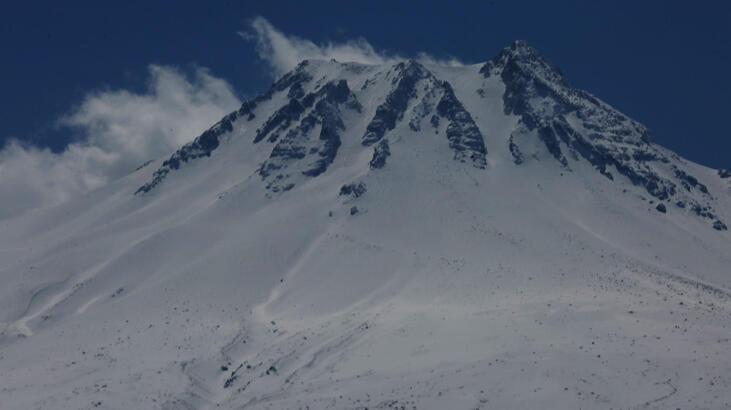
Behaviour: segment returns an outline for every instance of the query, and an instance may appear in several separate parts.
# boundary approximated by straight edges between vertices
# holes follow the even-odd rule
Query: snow
[[[479,66],[427,68],[438,80],[447,80],[484,135],[488,164],[484,170],[454,160],[442,123],[436,131],[425,116],[417,133],[409,128],[413,110],[428,93],[430,81],[421,81],[403,119],[387,134],[392,152],[382,170],[368,168],[373,148],[360,143],[366,127],[392,86],[393,67],[311,61],[307,67],[314,80],[302,86],[309,93],[331,80],[345,79],[363,108],[360,114],[345,112],[341,148],[326,172],[313,179],[296,175],[294,190],[271,194],[257,171],[274,146],[268,142],[252,143],[257,130],[276,109],[287,103],[286,89],[259,105],[251,122],[241,117],[211,156],[185,163],[146,195],[133,195],[162,163],[163,158],[104,188],[57,207],[35,211],[0,223],[0,408],[19,408],[232,408],[421,408],[722,408],[731,406],[731,359],[727,353],[731,342],[731,233],[713,230],[705,220],[669,204],[667,214],[658,213],[645,190],[619,178],[611,182],[585,161],[569,157],[571,171],[564,169],[531,134],[520,136],[527,162],[514,165],[507,143],[519,117],[503,114],[504,85],[498,76],[483,78]],[[709,187],[717,216],[731,222],[729,185],[712,170],[678,158],[673,160]],[[363,182],[368,191],[358,199],[337,195],[344,184]]]

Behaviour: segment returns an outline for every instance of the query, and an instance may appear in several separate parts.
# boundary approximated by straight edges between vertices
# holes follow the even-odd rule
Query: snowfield
[[[731,408],[731,260],[731,180],[718,171],[687,161],[650,141],[648,130],[589,94],[574,89],[530,47],[518,41],[488,63],[464,67],[439,67],[410,62],[381,66],[308,60],[193,143],[99,190],[56,207],[36,210],[0,223],[0,409],[714,409]]]

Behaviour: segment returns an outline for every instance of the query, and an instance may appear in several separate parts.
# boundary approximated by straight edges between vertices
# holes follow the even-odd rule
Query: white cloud
[[[214,77],[206,69],[198,68],[189,78],[173,67],[152,65],[148,68],[150,77],[147,93],[138,94],[123,90],[96,92],[88,95],[78,107],[59,121],[60,125],[78,129],[82,136],[79,142],[70,143],[60,154],[11,140],[0,152],[0,214],[0,218],[16,215],[28,209],[61,202],[71,197],[99,187],[130,172],[145,161],[165,155],[194,138],[240,104],[231,86],[224,80]]]
[[[366,64],[383,64],[408,59],[406,57],[375,50],[367,40],[360,38],[340,43],[329,42],[319,45],[309,40],[287,35],[278,30],[262,17],[256,17],[251,23],[251,31],[240,33],[245,39],[255,41],[258,56],[269,64],[275,76],[280,76],[295,67],[301,61],[307,59],[335,60],[343,62],[356,62]],[[415,56],[417,60],[427,63],[455,66],[464,64],[455,58],[443,59],[437,58],[424,53],[420,53]]]

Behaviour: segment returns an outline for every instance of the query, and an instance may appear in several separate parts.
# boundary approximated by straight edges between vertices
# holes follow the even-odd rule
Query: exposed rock
[[[383,139],[374,147],[373,156],[369,164],[371,169],[379,169],[384,167],[387,159],[390,155],[390,148],[387,139]]]
[[[695,203],[693,203],[690,208],[692,212],[696,214],[698,216],[709,219],[714,219],[715,215],[711,212],[711,208],[708,206],[703,206],[699,204]]]
[[[546,149],[564,168],[569,169],[569,158],[586,160],[599,172],[610,180],[616,180],[613,170],[627,178],[633,184],[641,187],[658,200],[666,200],[678,194],[677,186],[682,186],[687,191],[696,190],[709,196],[707,187],[686,171],[675,165],[662,167],[671,162],[667,155],[651,143],[650,134],[646,128],[586,92],[571,88],[558,68],[545,61],[536,51],[524,42],[519,41],[504,50],[494,59],[486,63],[480,70],[484,77],[500,76],[506,87],[503,97],[505,114],[520,116],[519,124],[510,137],[509,148],[516,164],[521,164],[524,158],[515,154],[521,152],[517,136],[536,135],[543,143]]]
[[[695,188],[699,190],[704,194],[708,194],[709,192],[706,186],[698,181],[696,178],[688,174],[684,171],[677,168],[678,167],[673,167],[676,177],[680,180],[682,185],[687,191],[691,191],[691,188]]]
[[[134,169],[134,172],[138,171],[146,167],[155,161],[153,160],[149,160],[147,161],[146,161]]]
[[[454,158],[459,161],[464,162],[471,162],[474,167],[484,169],[486,166],[486,159],[487,151],[482,134],[469,113],[464,107],[461,102],[457,99],[451,86],[447,81],[440,83],[443,90],[443,94],[436,108],[439,115],[449,121],[446,131],[447,138],[450,146],[454,151]]]
[[[278,173],[267,185],[267,189],[273,192],[279,192],[288,190],[294,187],[294,183],[286,181],[291,177],[290,173],[278,171],[288,168],[293,161],[300,161],[305,167],[299,172],[304,176],[315,177],[325,172],[336,156],[341,143],[340,133],[344,128],[340,113],[340,106],[357,111],[362,109],[350,90],[345,80],[327,83],[318,90],[305,96],[302,100],[301,106],[304,110],[311,106],[315,105],[303,118],[296,127],[289,130],[285,136],[278,141],[267,160],[260,167],[258,172],[263,179],[267,179],[276,172]],[[313,139],[311,133],[319,126],[318,139]],[[307,161],[311,157],[315,157],[312,161]]]
[[[302,172],[305,175],[312,177],[319,175],[325,171],[334,160],[341,143],[339,132],[344,129],[344,125],[340,117],[338,106],[345,103],[349,109],[360,110],[360,106],[354,96],[350,98],[351,94],[350,90],[345,80],[341,80],[336,83],[329,83],[325,85],[321,91],[323,96],[321,100],[316,104],[314,111],[319,118],[321,123],[321,131],[319,137],[321,144],[317,153],[320,158],[315,161],[308,169]],[[350,99],[351,103],[347,104]]]
[[[430,124],[436,129],[438,129],[440,121],[439,120],[439,116],[433,114],[430,120]]]
[[[665,213],[667,212],[667,210],[666,206],[662,203],[661,203],[656,206],[656,209],[658,212]]]
[[[517,165],[519,165],[523,163],[524,159],[522,153],[517,145],[515,144],[513,135],[512,134],[509,138],[509,149],[513,158],[513,162]]]
[[[269,138],[269,142],[274,142],[278,139],[279,135],[277,132],[272,133],[275,129],[282,130],[288,128],[291,123],[298,120],[304,111],[306,109],[299,100],[293,98],[285,105],[271,115],[259,130],[258,130],[254,139],[254,143],[258,143],[271,133],[272,134]]]
[[[719,177],[723,179],[730,178],[731,178],[731,171],[724,169],[719,169],[718,172]]]
[[[287,97],[291,99],[301,99],[305,94],[302,84],[302,82],[295,82],[290,88],[288,92]]]
[[[339,193],[339,196],[349,196],[353,198],[357,198],[363,195],[367,190],[365,183],[361,182],[356,183],[348,184],[342,186]]]
[[[268,93],[270,98],[274,92],[279,92],[284,90],[290,88],[289,94],[297,94],[297,89],[301,89],[303,84],[311,81],[312,77],[306,68],[311,64],[306,60],[300,63],[291,71],[287,73],[274,83]],[[295,91],[290,90],[294,85]],[[290,95],[289,98],[294,98],[294,96]]]
[[[182,164],[201,157],[209,157],[214,150],[219,146],[219,138],[222,134],[233,131],[233,121],[237,118],[237,113],[233,112],[225,117],[211,128],[204,132],[193,141],[185,145],[175,152],[169,159],[165,160],[162,164],[153,174],[152,180],[138,188],[135,194],[146,193],[162,182],[163,179],[173,170],[177,170]]]
[[[416,96],[416,85],[418,81],[430,75],[426,69],[420,64],[412,60],[397,64],[393,70],[398,73],[393,81],[396,85],[392,91],[387,95],[385,102],[378,106],[375,114],[373,118],[367,126],[366,131],[362,138],[362,145],[369,146],[381,140],[387,131],[392,130],[395,126],[398,120],[402,118],[408,106],[410,100]]]
[[[719,220],[715,220],[713,224],[713,228],[719,231],[725,231],[728,229],[726,225],[726,224]]]
[[[560,142],[557,136],[556,129],[549,125],[538,128],[538,137],[543,141],[548,151],[556,160],[560,162],[563,167],[568,167],[568,163],[560,147]],[[558,120],[553,123],[558,125]],[[560,126],[558,129],[561,130]]]
[[[299,95],[303,84],[312,80],[311,75],[306,71],[309,61],[303,61],[293,70],[286,74],[272,85],[267,92],[243,103],[238,110],[227,115],[223,119],[190,143],[186,144],[177,151],[154,172],[152,180],[139,188],[134,194],[147,193],[161,182],[171,171],[179,168],[182,164],[198,158],[210,157],[212,152],[219,146],[219,138],[222,134],[233,131],[233,123],[239,118],[245,118],[248,122],[255,118],[254,111],[259,104],[272,98],[275,93],[283,91],[289,88],[288,94],[292,97]],[[270,132],[285,122],[290,122],[301,114],[299,103],[294,97],[284,111],[275,113],[264,125],[266,132],[256,133],[255,142],[260,141]]]

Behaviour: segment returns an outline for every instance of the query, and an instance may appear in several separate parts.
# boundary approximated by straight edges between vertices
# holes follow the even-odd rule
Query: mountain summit
[[[731,233],[731,179],[727,173],[695,164],[654,143],[648,129],[587,92],[573,88],[561,72],[525,42],[517,41],[483,64],[450,68],[411,60],[379,65],[307,60],[191,142],[110,185],[62,205],[1,222],[0,233],[0,353],[1,401],[15,408],[354,408],[722,408],[731,400],[728,349],[731,325]]]
[[[487,167],[487,140],[499,150],[509,152],[515,165],[520,167],[526,160],[545,161],[546,153],[561,165],[555,170],[571,172],[576,163],[587,163],[606,178],[642,188],[653,200],[664,202],[706,219],[716,230],[727,230],[727,225],[714,213],[714,199],[708,188],[693,175],[683,160],[651,142],[649,131],[643,126],[586,92],[570,87],[561,72],[524,41],[516,41],[474,72],[474,67],[455,69],[428,67],[412,60],[385,67],[315,61],[304,61],[272,86],[268,92],[248,102],[165,161],[150,181],[139,188],[136,193],[147,193],[171,171],[188,161],[209,156],[218,148],[221,136],[234,133],[234,124],[255,122],[257,107],[280,98],[280,104],[255,131],[251,143],[272,145],[270,154],[257,171],[272,193],[294,188],[299,176],[316,177],[325,172],[336,159],[345,136],[366,124],[361,140],[364,151],[371,150],[370,169],[382,168],[391,152],[392,140],[400,140],[411,134],[431,135],[434,144],[447,143],[455,160],[483,169]],[[482,113],[486,104],[501,105],[504,117],[484,124],[475,123],[474,117]],[[510,134],[484,136],[495,132],[495,125],[517,120]],[[460,81],[475,89],[462,89],[458,96],[451,81]],[[505,88],[500,97],[494,94],[495,82]],[[360,100],[377,105],[364,108]],[[243,135],[228,138],[246,139]],[[482,101],[473,101],[476,94]]]

